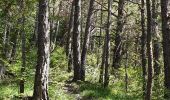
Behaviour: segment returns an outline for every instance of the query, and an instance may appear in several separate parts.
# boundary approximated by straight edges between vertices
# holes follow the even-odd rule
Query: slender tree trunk
[[[128,36],[126,36],[126,40],[125,49],[126,54],[125,52],[125,90],[127,94],[128,88],[128,76],[127,72],[128,62]]]
[[[103,83],[103,76],[104,70],[102,69],[104,69],[105,55],[105,43],[104,43],[102,57],[102,62],[100,68],[100,74],[99,79],[99,83]],[[101,12],[100,15],[101,13],[100,18],[100,25],[101,23],[100,30],[99,43],[99,47],[101,44],[101,40],[102,32],[103,18],[103,8],[101,4],[101,10],[100,8]],[[103,5],[103,0],[101,1],[102,3]]]
[[[106,38],[105,43],[106,41],[105,50],[106,50],[105,55],[105,68],[104,83],[104,87],[107,87],[109,83],[109,70],[108,72],[109,68],[109,56],[110,42],[110,37],[111,23],[111,11],[112,1],[110,0],[108,0],[108,11],[107,22],[106,35],[105,40]]]
[[[17,45],[18,33],[18,29],[16,29],[15,32],[15,34],[13,34],[12,39],[11,38],[13,45],[12,43],[12,48],[11,55],[9,63],[11,64],[15,58],[16,53],[17,49]]]
[[[50,52],[50,40],[49,29],[48,14],[49,16],[48,9],[48,0],[39,0],[39,6],[38,23],[38,50],[37,55],[38,53],[37,61],[36,72],[35,76],[34,89],[33,96],[34,100],[49,100],[48,93],[48,74],[50,59],[49,60]]]
[[[10,57],[9,53],[10,55],[9,51],[10,47],[9,49],[9,40],[10,36],[9,38],[10,34],[10,29],[11,31],[10,26],[11,25],[6,25],[3,38],[3,54],[6,60],[7,59]]]
[[[81,60],[80,57],[80,32],[81,16],[81,10],[80,12],[81,6],[81,0],[74,0],[75,7],[74,16],[74,21],[73,36],[73,42],[72,40],[73,45],[72,43],[73,49],[73,60],[74,70],[74,74],[73,81],[75,81],[80,80],[80,76],[81,72],[80,74],[81,69],[80,71],[81,66],[80,61]]]
[[[123,12],[124,8],[125,0],[119,0],[118,5],[118,10],[117,23],[117,27],[115,37],[115,43],[114,52],[113,59],[113,63],[112,67],[116,68],[116,69],[120,67],[121,65],[120,66],[121,59],[122,44],[121,40],[122,42],[121,38],[121,34],[123,30],[124,21],[123,20],[123,16],[124,16]]]
[[[66,55],[68,58],[68,72],[71,72],[72,68],[72,43],[71,45],[72,39],[73,28],[74,16],[74,1],[73,1],[71,6],[71,10],[69,22],[69,26],[68,31],[67,38],[66,51],[67,49],[66,54]]]
[[[153,57],[152,53],[153,55],[152,48],[152,30],[151,32],[152,26],[152,20],[151,16],[152,18],[151,9],[150,0],[146,0],[147,12],[147,49],[148,63],[148,75],[147,84],[147,88],[146,93],[145,100],[151,100],[152,94],[152,83],[153,69]]]
[[[168,99],[170,98],[170,44],[169,46],[170,40],[170,30],[169,23],[170,19],[169,21],[170,16],[168,14],[168,8],[169,0],[161,0],[161,9],[162,25],[162,32],[163,40],[162,45],[163,43],[163,49],[164,65],[164,78],[165,94],[165,98]]]
[[[4,13],[5,21],[4,19],[5,23],[4,27],[3,40],[2,51],[3,59],[4,57],[7,61],[10,56],[10,52],[9,54],[10,48],[9,49],[10,45],[9,44],[10,40],[9,42],[10,38],[11,24],[10,19],[11,21],[11,18],[10,11],[9,11],[11,8],[12,3],[8,3],[6,6]]]
[[[56,46],[56,42],[57,34],[59,31],[60,22],[59,19],[56,21],[53,19],[51,19],[50,24],[50,51],[53,52]],[[53,0],[52,1],[52,6],[53,4],[52,13],[51,11],[50,15],[52,18],[55,17],[55,5],[56,3],[55,2],[57,1]],[[60,15],[62,8],[63,4],[62,6],[62,1],[60,1],[58,15],[57,13],[57,17],[60,17]],[[50,13],[50,10],[49,11]]]
[[[135,54],[137,54],[133,56],[136,56],[134,57],[135,59],[134,63],[134,67],[138,67],[139,63],[138,61],[138,57],[137,53],[138,55],[139,49],[139,33],[137,33],[135,41]]]
[[[145,1],[143,0],[141,0],[141,28],[142,32],[141,41],[141,54],[142,66],[142,70],[143,84],[143,88],[142,86],[143,90],[143,97],[145,97],[146,92],[145,94],[146,88],[146,66],[147,62],[146,57],[146,37],[145,22]]]
[[[21,26],[22,24],[21,29],[20,33],[21,31],[22,44],[22,62],[21,73],[20,88],[20,93],[24,93],[24,74],[26,62],[26,51],[25,53],[26,49],[26,46],[25,48],[26,44],[26,38],[24,29],[25,25],[24,10],[24,0],[22,0],[20,1],[21,5],[20,3],[20,7],[22,14],[22,21]]]
[[[159,60],[160,57],[160,47],[161,49],[160,44],[160,39],[158,31],[158,27],[157,20],[158,14],[157,10],[158,4],[158,0],[152,0],[152,29],[154,38],[153,39],[153,47],[154,47],[153,51],[154,65],[154,72],[157,77],[160,73],[160,63],[159,65],[160,59]]]
[[[55,46],[57,42],[57,34],[59,33],[60,25],[60,21],[57,21],[54,33],[54,41],[53,42],[55,47],[57,46]]]
[[[31,44],[32,46],[35,45],[36,46],[37,45],[37,31],[38,31],[38,9],[37,9],[37,11],[36,11],[36,16],[35,16],[34,32],[32,37],[32,43]],[[38,6],[38,5],[37,5]],[[38,7],[37,8],[38,8]]]
[[[88,13],[86,24],[85,33],[83,46],[82,50],[81,59],[81,80],[83,80],[84,82],[85,78],[85,70],[86,58],[87,50],[89,45],[90,31],[91,22],[94,6],[93,7],[94,3],[95,0],[90,0],[89,8]]]
[[[160,52],[161,44],[160,46],[161,42],[161,39],[159,35],[160,32],[158,30],[158,19],[157,21],[158,17],[158,14],[159,0],[152,0],[152,23],[153,39],[153,57],[154,63],[153,67],[154,69],[154,86],[158,88],[154,88],[153,87],[153,91],[156,91],[158,89],[158,91],[161,87],[159,80],[160,71],[161,69],[160,62],[161,50]]]

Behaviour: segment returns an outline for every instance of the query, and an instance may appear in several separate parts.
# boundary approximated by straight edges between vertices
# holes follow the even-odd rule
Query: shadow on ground
[[[115,92],[114,88],[111,87],[105,88],[102,87],[101,84],[97,83],[84,82],[80,82],[82,83],[79,83],[79,87],[80,85],[79,89],[81,97],[81,100],[139,100],[139,98],[135,98],[135,96],[131,95],[129,95],[125,93],[119,91]]]

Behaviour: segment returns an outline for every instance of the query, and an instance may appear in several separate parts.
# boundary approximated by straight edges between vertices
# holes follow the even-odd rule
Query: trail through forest
[[[144,100],[170,100],[170,15],[170,0],[0,0],[0,100],[17,100],[30,98],[32,100]]]

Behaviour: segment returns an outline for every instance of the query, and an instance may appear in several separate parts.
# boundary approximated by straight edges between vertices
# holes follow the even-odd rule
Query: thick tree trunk
[[[94,3],[95,0],[90,0],[89,8],[88,13],[86,24],[85,33],[83,46],[82,50],[81,59],[81,80],[83,80],[84,82],[85,78],[85,71],[86,57],[87,51],[89,44],[90,33],[90,29],[92,18],[92,17],[94,6],[93,7]]]
[[[49,66],[50,58],[49,60],[50,52],[50,42],[49,29],[48,14],[48,0],[39,0],[39,6],[38,23],[38,50],[37,54],[38,54],[36,70],[34,86],[34,91],[33,96],[34,100],[49,100],[48,93],[48,74]]]
[[[108,0],[108,11],[107,22],[106,35],[105,40],[106,38],[105,43],[106,41],[105,50],[106,50],[105,55],[105,68],[104,83],[104,87],[107,87],[109,83],[109,57],[110,43],[110,37],[111,23],[111,11],[112,1],[110,0]]]
[[[165,93],[165,98],[168,99],[170,98],[170,47],[169,42],[170,44],[170,30],[169,23],[170,19],[169,21],[170,16],[168,14],[168,8],[169,0],[161,0],[161,9],[162,25],[162,32],[163,40],[162,45],[163,43],[163,48],[164,64],[164,76],[165,80],[164,78]]]
[[[72,40],[73,45],[72,43],[73,49],[73,58],[74,74],[73,81],[81,80],[80,79],[80,73],[81,75],[80,70],[81,66],[80,62],[81,64],[80,59],[81,61],[80,56],[80,31],[81,15],[81,10],[80,12],[81,8],[80,10],[81,6],[81,0],[74,0],[75,7],[74,16],[74,21],[73,36],[73,42]]]
[[[141,28],[142,32],[141,41],[141,55],[142,69],[143,84],[143,88],[142,86],[143,90],[143,97],[145,97],[146,83],[146,73],[147,75],[146,70],[146,66],[147,62],[146,57],[146,37],[145,22],[145,1],[143,0],[141,0]]]
[[[120,66],[121,59],[122,43],[121,34],[123,30],[124,21],[123,20],[123,16],[124,16],[123,12],[124,8],[125,0],[119,0],[118,5],[118,12],[117,21],[117,25],[115,39],[115,45],[114,49],[113,53],[114,51],[113,59],[113,63],[112,67],[116,68],[116,69],[120,67],[121,65]]]
[[[147,49],[148,63],[148,73],[147,86],[145,98],[145,100],[151,100],[152,96],[152,84],[153,70],[153,57],[152,53],[153,55],[152,48],[152,30],[151,32],[152,26],[152,20],[151,9],[150,0],[146,0],[147,12]]]

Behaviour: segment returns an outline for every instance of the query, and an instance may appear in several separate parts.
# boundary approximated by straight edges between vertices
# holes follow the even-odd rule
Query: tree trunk
[[[48,14],[48,0],[39,0],[39,6],[38,23],[38,50],[37,55],[38,53],[37,62],[35,78],[34,87],[34,91],[33,96],[34,100],[49,100],[48,93],[48,89],[47,91],[48,85],[48,74],[49,66],[50,58],[49,60],[50,52],[50,42],[49,29]]]
[[[83,46],[82,50],[81,59],[81,80],[83,80],[84,82],[85,78],[85,70],[86,58],[87,50],[89,46],[90,31],[91,21],[92,21],[92,17],[94,6],[93,7],[94,3],[95,0],[90,0],[89,8],[88,13],[86,24],[85,33]]]
[[[126,38],[125,51],[125,90],[127,94],[128,88],[128,75],[127,71],[128,65],[128,58],[129,60],[128,55],[128,35],[126,33]]]
[[[143,90],[143,97],[145,97],[146,83],[146,73],[147,75],[146,70],[146,66],[147,62],[146,57],[146,37],[145,22],[145,1],[143,0],[141,0],[141,28],[142,32],[141,41],[141,58],[142,62],[141,60],[142,64],[142,70],[143,84],[143,88],[142,86]]]
[[[157,22],[158,12],[157,13],[158,8],[157,10],[158,4],[158,0],[153,0],[152,3],[152,25],[153,37],[154,35],[153,40],[153,47],[154,47],[153,51],[154,65],[154,73],[157,77],[160,73],[160,63],[159,65],[160,59],[159,60],[160,57],[160,47],[161,49],[160,44],[160,39],[158,31],[158,26]]]
[[[10,55],[9,51],[10,47],[9,49],[9,40],[10,36],[9,38],[10,34],[10,29],[11,31],[10,26],[11,25],[6,25],[3,38],[3,55],[5,59],[8,59],[10,57],[9,53]]]
[[[32,41],[31,41],[32,43],[31,43],[32,46],[34,45],[34,46],[37,46],[37,31],[38,31],[38,9],[36,10],[35,24],[34,24],[34,32],[32,36]],[[37,5],[38,6],[38,5]],[[37,8],[38,8],[38,7]]]
[[[53,52],[56,46],[56,42],[57,34],[59,30],[59,27],[60,23],[59,18],[56,22],[55,19],[53,19],[54,18],[56,17],[55,12],[55,7],[56,1],[54,0],[51,1],[53,7],[51,11],[51,13],[49,8],[49,12],[50,14],[49,15],[50,19],[51,17],[52,19],[50,21],[50,52]],[[62,6],[62,0],[59,5],[59,10],[57,16],[58,17],[60,18],[60,14],[62,9],[63,4]]]
[[[120,67],[121,65],[120,66],[121,59],[121,54],[122,44],[121,40],[122,42],[121,38],[121,34],[123,30],[124,21],[123,20],[123,16],[124,16],[123,12],[124,8],[125,0],[119,0],[118,5],[118,12],[117,21],[117,25],[115,37],[115,43],[114,52],[113,59],[113,63],[112,67],[114,67],[116,69]]]
[[[99,83],[103,83],[103,76],[104,70],[103,72],[104,67],[105,57],[105,43],[104,43],[102,56],[102,60],[100,68],[100,74],[99,79]],[[100,25],[101,23],[100,29],[100,33],[99,42],[99,46],[101,46],[101,40],[102,32],[103,18],[103,7],[101,4],[101,10],[100,8],[101,12],[100,15],[101,13],[100,18]],[[103,0],[101,2],[103,5]]]
[[[81,29],[80,31],[81,17],[81,10],[80,12],[81,4],[81,0],[74,0],[75,7],[74,16],[74,21],[73,36],[73,42],[72,40],[73,45],[72,43],[73,49],[73,60],[74,70],[74,74],[73,81],[81,80],[80,79],[80,73],[81,75],[80,70],[81,66],[80,61],[81,60],[80,57],[80,33]]]
[[[153,57],[152,52],[153,54],[152,49],[152,30],[151,32],[152,26],[152,18],[150,17],[152,17],[151,13],[151,9],[150,0],[146,0],[147,14],[147,49],[148,63],[148,75],[147,84],[147,88],[146,93],[145,100],[151,100],[152,94],[152,83],[153,69],[152,70],[153,66]]]
[[[69,25],[67,37],[66,51],[66,55],[68,58],[68,72],[71,72],[72,68],[72,43],[71,45],[72,39],[73,26],[74,18],[74,0],[72,3],[70,17],[69,21]]]
[[[20,88],[20,93],[24,93],[24,74],[26,62],[26,51],[25,53],[26,49],[26,46],[25,48],[26,44],[26,38],[24,29],[25,25],[24,10],[24,0],[22,0],[20,1],[21,5],[20,3],[20,7],[22,14],[22,19],[21,17],[22,21],[21,25],[21,29],[20,33],[21,31],[22,45],[22,62],[21,73]]]
[[[170,32],[169,21],[170,21],[169,19],[170,17],[168,13],[168,8],[169,0],[161,0],[161,9],[162,25],[162,29],[163,43],[162,41],[163,46],[163,50],[164,66],[164,76],[165,80],[164,78],[165,93],[165,98],[168,99],[170,98],[170,44],[169,46],[170,40]]]
[[[106,41],[105,50],[106,50],[105,55],[105,68],[104,83],[104,87],[107,87],[109,83],[109,70],[108,72],[109,68],[109,56],[110,42],[110,37],[111,23],[111,11],[112,1],[110,0],[108,0],[108,11],[107,22],[106,35],[105,40],[106,38],[105,43]]]
[[[18,33],[19,33],[18,30],[17,28],[15,31],[15,35],[14,33],[11,39],[12,41],[12,48],[11,55],[9,63],[11,64],[15,58],[16,53],[17,49],[17,45]]]

